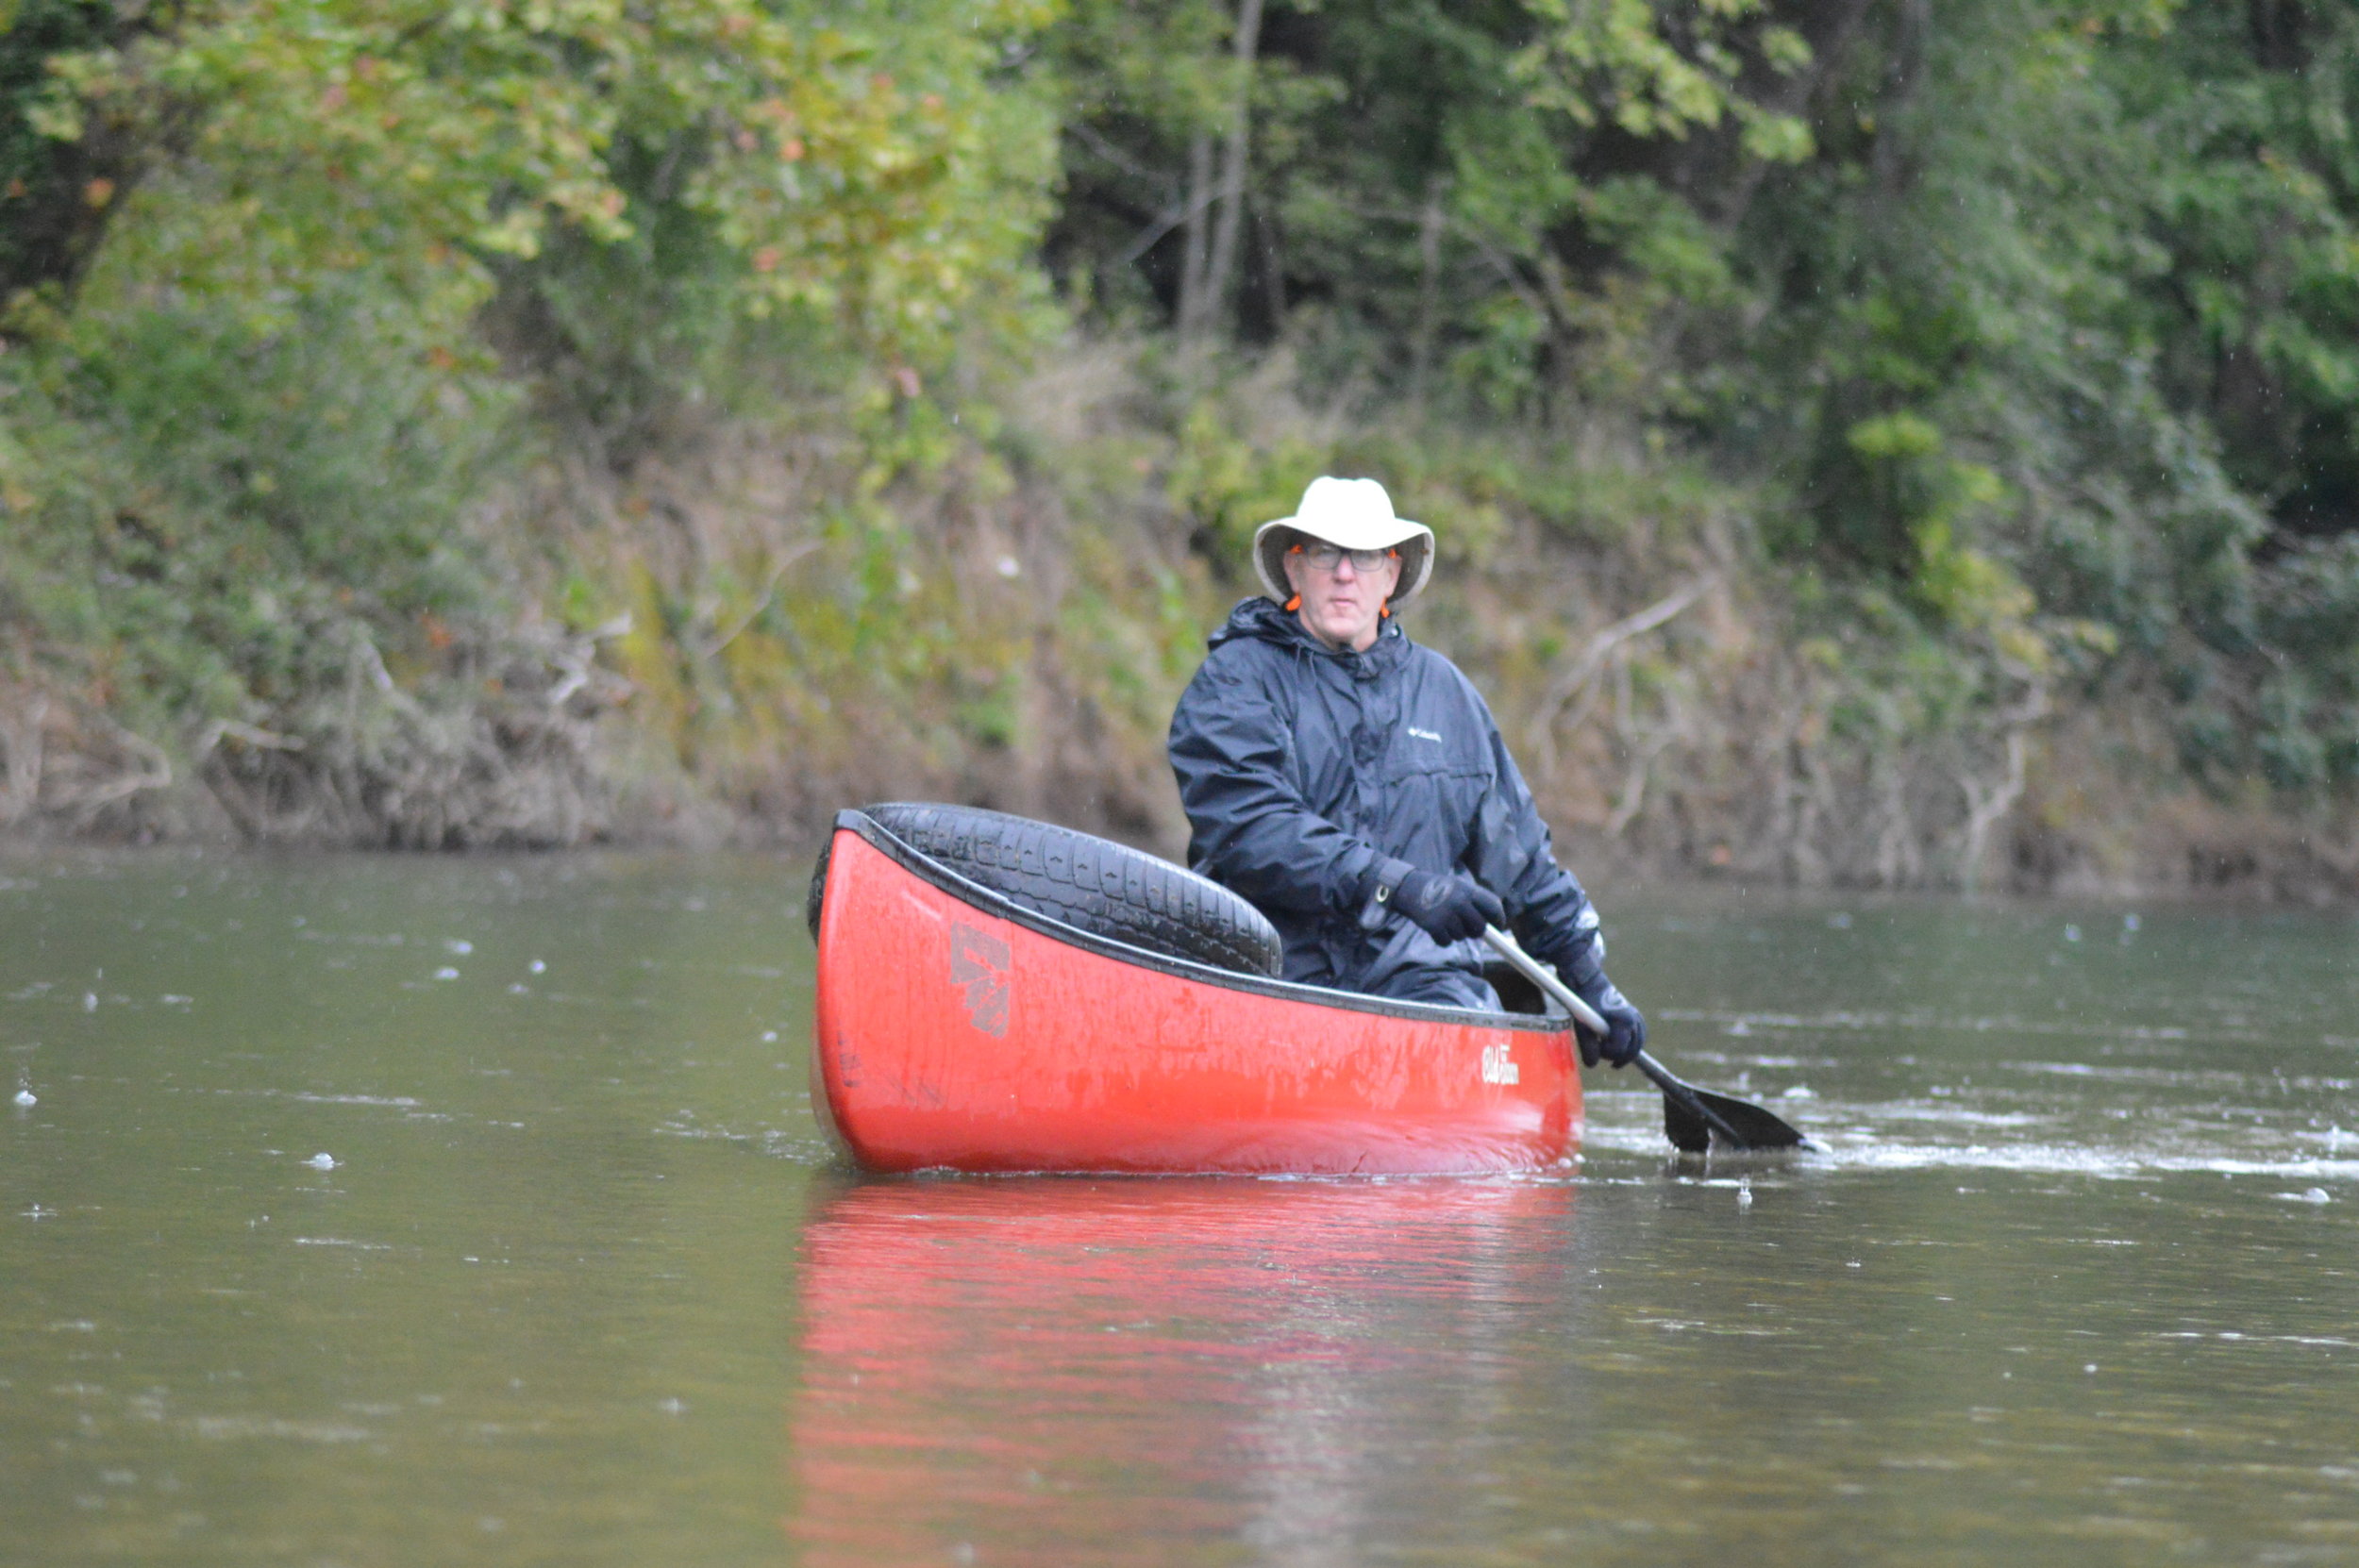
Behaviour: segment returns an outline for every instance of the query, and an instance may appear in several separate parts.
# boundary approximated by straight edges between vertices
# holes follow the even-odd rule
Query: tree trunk
[[[1912,104],[1926,74],[1932,22],[1929,0],[1901,0],[1888,75],[1888,83],[1874,141],[1870,165],[1877,192],[1887,201],[1899,197],[1911,173],[1905,166],[1903,112]]]
[[[1203,336],[1212,333],[1226,309],[1242,227],[1250,144],[1251,97],[1264,0],[1240,0],[1232,42],[1236,72],[1235,92],[1221,151],[1218,191],[1199,288],[1194,292],[1192,312],[1183,304],[1181,328],[1184,336]],[[1210,143],[1199,138],[1206,164],[1210,159]],[[1196,175],[1196,149],[1192,148],[1192,178]]]
[[[1213,175],[1213,145],[1211,136],[1200,133],[1190,142],[1187,209],[1181,230],[1181,264],[1176,313],[1177,333],[1184,341],[1199,336],[1210,312],[1206,298],[1209,276],[1210,234],[1213,225],[1210,200]]]
[[[1412,346],[1410,398],[1413,416],[1420,421],[1425,415],[1429,378],[1439,318],[1440,245],[1445,218],[1442,197],[1447,182],[1439,174],[1430,181],[1426,200],[1420,215],[1418,242],[1420,275],[1418,312]]]
[[[1273,340],[1283,336],[1287,308],[1283,248],[1275,215],[1265,202],[1253,204],[1252,214],[1256,228],[1261,237],[1263,295],[1269,333]]]
[[[1237,80],[1231,121],[1223,153],[1222,184],[1208,275],[1208,312],[1216,317],[1225,307],[1234,268],[1245,202],[1248,162],[1254,67],[1264,0],[1240,0],[1234,41]]]

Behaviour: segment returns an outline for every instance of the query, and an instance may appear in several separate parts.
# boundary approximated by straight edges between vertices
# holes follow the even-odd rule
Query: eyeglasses
[[[1331,574],[1347,557],[1358,574],[1373,574],[1386,561],[1398,559],[1397,548],[1347,550],[1330,543],[1321,542],[1293,545],[1289,553],[1302,556],[1311,567]]]

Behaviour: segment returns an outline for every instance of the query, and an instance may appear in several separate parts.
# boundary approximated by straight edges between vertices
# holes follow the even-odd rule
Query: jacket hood
[[[1297,647],[1317,656],[1343,660],[1387,663],[1402,655],[1410,644],[1396,617],[1389,617],[1380,622],[1377,642],[1364,653],[1339,652],[1325,645],[1303,626],[1298,616],[1265,597],[1254,596],[1239,601],[1225,623],[1211,634],[1207,644],[1213,648],[1241,638],[1253,638],[1282,647]]]

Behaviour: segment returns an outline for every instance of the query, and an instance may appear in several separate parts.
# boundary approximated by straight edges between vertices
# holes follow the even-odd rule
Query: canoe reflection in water
[[[1058,1179],[864,1184],[835,1195],[806,1228],[802,1266],[803,1366],[791,1428],[792,1535],[810,1565],[983,1561],[1122,1563],[1307,1553],[1311,1561],[1395,1520],[1482,1506],[1463,1470],[1514,1425],[1514,1337],[1563,1314],[1535,1309],[1562,1299],[1575,1190],[1530,1181],[1277,1182],[1177,1178],[1114,1184]]]

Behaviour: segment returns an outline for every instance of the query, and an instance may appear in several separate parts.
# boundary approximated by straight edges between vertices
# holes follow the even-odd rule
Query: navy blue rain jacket
[[[1414,643],[1391,618],[1365,653],[1330,650],[1269,599],[1246,599],[1210,639],[1211,651],[1177,705],[1167,745],[1192,830],[1190,865],[1251,900],[1283,937],[1285,978],[1362,993],[1449,999],[1488,997],[1479,975],[1488,949],[1475,940],[1446,947],[1374,895],[1380,881],[1392,886],[1403,868],[1469,876],[1498,896],[1524,945],[1580,984],[1603,961],[1595,913],[1578,881],[1553,859],[1549,834],[1481,696],[1447,658]]]

